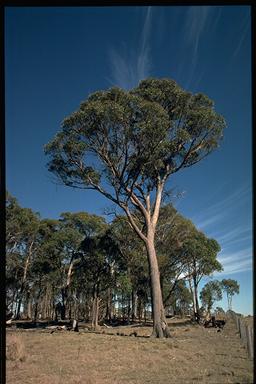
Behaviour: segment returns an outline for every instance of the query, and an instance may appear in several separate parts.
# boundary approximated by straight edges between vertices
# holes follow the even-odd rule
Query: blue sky
[[[182,198],[174,199],[175,207],[209,236],[218,240],[222,249],[218,257],[224,267],[224,273],[214,275],[217,279],[228,278],[236,279],[240,285],[240,295],[233,298],[233,309],[244,314],[252,313],[252,144],[251,99],[251,26],[249,6],[186,6],[108,7],[10,7],[5,9],[6,134],[6,187],[19,201],[22,206],[31,208],[45,217],[57,218],[63,211],[86,211],[102,215],[105,208],[111,205],[109,201],[92,191],[79,191],[55,184],[46,168],[46,158],[42,148],[57,132],[63,119],[79,107],[80,103],[92,92],[115,85],[128,89],[137,85],[138,81],[149,76],[173,78],[182,87],[193,92],[203,92],[214,100],[216,110],[226,118],[227,126],[220,148],[200,163],[173,176],[169,179],[168,187],[175,187],[177,192],[182,192]],[[226,308],[227,304],[225,299],[216,305]]]

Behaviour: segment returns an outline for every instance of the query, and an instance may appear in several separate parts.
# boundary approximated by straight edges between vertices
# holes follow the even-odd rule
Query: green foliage
[[[212,308],[215,301],[218,301],[222,299],[222,289],[221,284],[219,281],[215,280],[207,283],[203,288],[200,293],[200,298],[202,302],[203,306],[207,307],[207,310],[210,312]]]
[[[191,234],[188,240],[185,241],[183,247],[184,251],[189,255],[190,260],[188,264],[188,268],[191,272],[196,284],[198,284],[203,276],[208,276],[217,271],[219,272],[223,270],[221,263],[217,259],[217,255],[220,251],[220,247],[216,240],[207,238],[201,231],[194,230]]]
[[[148,79],[142,81],[137,88],[127,91],[117,88],[96,92],[88,97],[86,101],[82,103],[79,109],[64,120],[62,125],[62,129],[49,144],[45,145],[45,153],[51,157],[47,167],[66,185],[81,188],[94,188],[121,206],[125,203],[131,189],[141,194],[153,191],[159,181],[164,182],[170,174],[177,172],[181,168],[188,167],[200,161],[217,147],[222,136],[225,125],[224,119],[215,112],[213,103],[206,95],[188,93],[170,79]],[[103,180],[107,180],[114,189],[109,191],[103,188]],[[96,156],[97,162],[92,162],[92,156]]]
[[[148,269],[146,251],[143,242],[136,236],[134,236],[134,232],[125,216],[118,216],[112,221],[110,230],[112,237],[118,246],[119,252],[116,256],[115,260],[116,262],[117,280],[120,290],[127,295],[131,294],[132,290],[138,294],[143,300],[147,297],[150,284],[148,273]]]
[[[236,295],[234,294],[239,294],[239,291],[240,287],[236,280],[228,279],[223,279],[221,282],[222,289],[226,292],[227,297],[228,301],[228,306],[231,311],[232,308],[232,296]]]
[[[228,296],[233,296],[235,294],[239,294],[239,289],[240,287],[236,280],[230,279],[224,279],[221,281],[222,287],[222,289],[226,292]]]

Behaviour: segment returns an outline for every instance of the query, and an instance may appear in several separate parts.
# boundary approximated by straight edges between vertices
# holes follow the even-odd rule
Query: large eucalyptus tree
[[[170,336],[164,312],[157,259],[155,248],[155,233],[162,199],[166,183],[171,174],[197,163],[218,147],[225,124],[223,117],[215,112],[213,101],[203,94],[192,94],[179,87],[175,81],[168,79],[151,79],[142,80],[137,88],[127,91],[117,88],[96,92],[80,105],[79,109],[63,121],[62,129],[45,148],[46,154],[50,156],[48,167],[64,184],[71,187],[96,190],[120,207],[126,214],[134,230],[146,246],[151,279],[153,316],[154,323],[153,335],[157,337]],[[144,220],[136,220],[136,210]]]

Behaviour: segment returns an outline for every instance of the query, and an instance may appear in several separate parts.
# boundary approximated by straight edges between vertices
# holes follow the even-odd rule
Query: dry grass
[[[6,359],[9,360],[17,362],[18,361],[22,362],[25,361],[26,357],[25,348],[22,336],[17,334],[13,334],[8,336],[7,340],[6,349]]]
[[[105,329],[105,334],[95,334],[87,332],[81,332],[77,333],[61,331],[52,334],[41,331],[23,331],[20,336],[26,348],[27,358],[25,362],[7,360],[7,384],[15,384],[19,382],[26,384],[123,384],[155,384],[184,383],[217,384],[237,383],[244,384],[253,383],[253,369],[252,362],[248,360],[246,352],[235,331],[234,323],[229,321],[222,332],[197,326],[185,325],[171,327],[173,338],[161,340],[142,337],[128,337],[106,334],[110,332],[128,334],[134,331],[140,336],[145,336],[151,333],[150,327],[140,327],[136,328],[122,327],[111,329]],[[13,337],[13,331],[8,331],[7,340]]]

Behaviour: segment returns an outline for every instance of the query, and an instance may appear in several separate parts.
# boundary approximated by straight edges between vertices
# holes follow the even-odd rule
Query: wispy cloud
[[[195,219],[193,220],[198,228],[200,230],[204,230],[209,227],[216,223],[221,221],[223,218],[223,213],[217,213],[219,214],[209,215],[205,215],[206,218],[202,220]]]
[[[221,263],[223,266],[224,271],[220,273],[219,272],[214,273],[214,276],[219,276],[225,274],[225,275],[235,273],[237,273],[250,270],[252,269],[252,247],[246,247],[248,248],[241,249],[237,251],[229,252],[223,252],[223,251],[219,254],[218,259]]]
[[[190,6],[187,11],[187,15],[185,21],[185,26],[184,31],[185,35],[185,42],[190,50],[191,54],[191,63],[188,80],[186,86],[187,89],[190,85],[192,80],[196,79],[196,86],[198,86],[202,78],[195,77],[195,72],[198,61],[199,49],[202,38],[206,35],[206,31],[211,31],[211,33],[214,33],[216,29],[221,16],[222,11],[222,7],[208,6]]]
[[[252,270],[252,258],[247,258],[247,259],[240,261],[242,260],[234,260],[232,261],[228,264],[222,264],[224,269],[225,270],[221,273],[215,273],[214,276],[226,275],[235,273],[239,273]]]
[[[231,58],[236,58],[238,54],[239,53],[244,41],[247,34],[249,30],[251,25],[250,18],[250,14],[248,14],[245,18],[242,25],[240,39],[239,39],[233,54],[233,57]]]
[[[241,227],[236,227],[236,228],[229,231],[219,236],[218,237],[218,241],[222,243],[222,245],[227,245],[232,244],[232,245],[237,242],[245,241],[252,238],[252,229],[250,228],[244,228],[244,226],[239,226]]]
[[[223,196],[224,192],[222,189],[215,196],[215,201],[205,209],[200,214],[193,217],[192,220],[199,229],[207,233],[208,236],[216,239],[220,245],[222,250],[218,255],[218,259],[222,264],[225,271],[217,275],[236,273],[253,269],[252,268],[252,225],[251,218],[244,219],[240,220],[241,212],[245,209],[243,204],[247,204],[252,195],[251,186],[249,185],[244,185],[222,198],[217,199],[218,195]],[[209,201],[211,201],[211,197],[209,197]],[[206,200],[204,204],[208,204]]]
[[[211,7],[207,6],[190,6],[187,11],[186,26],[186,35],[188,43],[192,46],[192,61],[195,65],[197,58],[198,50],[200,39],[207,25],[207,21],[210,13],[211,13]]]
[[[210,205],[199,214],[195,215],[192,219],[198,227],[203,230],[207,229],[214,224],[219,223],[226,217],[231,213],[229,212],[239,208],[247,199],[251,197],[251,186],[247,185],[239,188],[235,190],[230,194],[224,198],[220,198],[217,202]]]
[[[112,76],[110,80],[111,85],[119,86],[125,89],[129,89],[137,85],[139,81],[148,77],[151,69],[150,52],[150,46],[149,41],[152,23],[152,8],[150,5],[146,10],[141,36],[137,47],[129,48],[125,42],[122,47],[111,49],[109,53]]]

